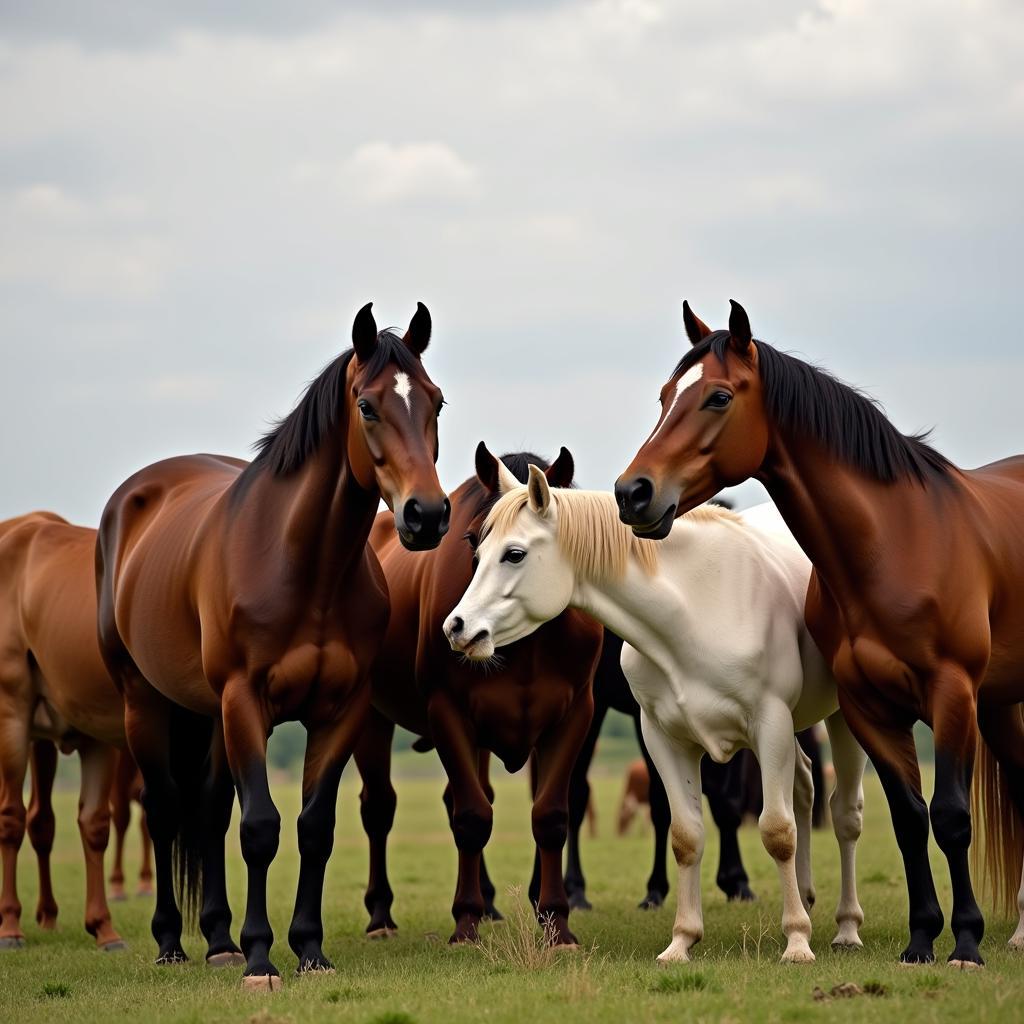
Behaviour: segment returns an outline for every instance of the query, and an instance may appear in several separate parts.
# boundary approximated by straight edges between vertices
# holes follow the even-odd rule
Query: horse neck
[[[904,536],[921,526],[910,512],[922,490],[916,482],[881,483],[839,460],[811,440],[794,438],[777,429],[758,477],[765,486],[798,543],[841,608],[850,608],[864,592],[864,580],[875,574],[885,549],[901,546]]]
[[[577,576],[571,601],[572,606],[592,616],[659,667],[671,681],[675,674],[674,666],[679,663],[680,645],[685,643],[689,610],[684,596],[685,588],[677,586],[660,565],[657,574],[650,575],[630,557],[625,574],[619,579],[592,580]],[[682,704],[685,700],[685,695],[680,687],[675,694]],[[678,542],[678,524],[671,538]]]
[[[344,432],[339,431],[324,441],[315,453],[295,472],[283,478],[265,477],[263,494],[256,501],[258,528],[265,538],[282,540],[287,556],[287,573],[305,579],[322,579],[332,586],[363,556],[381,497],[377,490],[367,491],[356,480],[347,459],[347,442]]]

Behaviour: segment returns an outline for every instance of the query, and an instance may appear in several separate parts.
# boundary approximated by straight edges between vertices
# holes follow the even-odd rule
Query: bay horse
[[[728,330],[712,331],[684,304],[685,329],[692,344],[663,388],[660,421],[615,486],[621,517],[640,537],[665,537],[673,520],[722,487],[754,476],[764,484],[814,567],[804,609],[809,628],[839,682],[842,711],[879,772],[908,878],[910,940],[900,956],[904,963],[930,962],[944,922],[928,860],[929,809],[924,800],[912,727],[920,719],[932,727],[935,739],[935,787],[930,809],[936,840],[946,857],[953,886],[951,965],[980,966],[984,921],[973,892],[968,855],[972,837],[971,778],[986,833],[986,859],[996,892],[1009,908],[1022,873],[1024,783],[1024,455],[963,471],[918,437],[900,434],[875,402],[824,371],[753,338],[747,313],[733,301]],[[1024,884],[1017,897],[1021,918],[1010,945],[1024,949]]]
[[[784,962],[812,962],[808,908],[813,901],[809,848],[812,796],[810,763],[794,734],[824,718],[832,740],[838,784],[832,798],[834,827],[840,850],[842,882],[833,946],[858,946],[863,913],[857,899],[854,857],[862,822],[864,757],[839,710],[836,685],[805,626],[802,609],[811,565],[770,504],[741,515],[709,504],[680,520],[661,546],[636,538],[619,522],[614,496],[602,492],[554,490],[541,472],[531,468],[528,484],[505,493],[489,513],[480,535],[477,572],[443,627],[453,649],[474,660],[491,658],[495,648],[521,640],[570,607],[592,614],[624,639],[622,669],[641,708],[643,735],[667,791],[672,810],[672,845],[679,869],[676,916],[670,945],[659,955],[659,962],[689,961],[691,948],[703,937],[700,880],[704,835],[699,766],[704,753],[722,763],[741,747],[754,749],[761,767],[765,807],[758,822],[763,844],[777,864],[783,897]]]
[[[654,843],[654,859],[645,894],[638,905],[640,910],[654,909],[663,905],[669,891],[666,857],[671,816],[667,793],[642,737],[641,710],[621,669],[622,639],[606,628],[600,659],[593,683],[594,715],[590,729],[572,772],[569,791],[569,826],[566,858],[565,885],[571,909],[588,909],[593,907],[587,895],[580,848],[580,834],[590,796],[588,775],[602,726],[609,710],[619,711],[632,719],[643,759],[650,775],[649,794]],[[748,752],[741,750],[725,765],[704,759],[701,764],[702,789],[720,836],[716,883],[729,900],[749,901],[755,899],[740,853],[738,831],[743,819]],[[533,892],[539,879],[530,884]]]
[[[395,543],[390,513],[379,514],[371,539],[387,580],[392,609],[387,635],[373,668],[373,716],[355,755],[364,782],[360,807],[371,846],[370,877],[365,903],[372,917],[367,932],[378,935],[395,929],[390,913],[392,894],[386,871],[386,842],[395,811],[395,794],[390,781],[390,748],[395,722],[435,745],[450,781],[445,800],[458,853],[458,878],[452,913],[456,925],[449,942],[475,942],[482,917],[493,914],[493,886],[482,889],[482,853],[492,831],[492,794],[482,774],[487,751],[493,751],[511,772],[519,770],[535,752],[537,779],[531,822],[539,859],[539,885],[532,895],[539,917],[550,922],[552,942],[557,945],[575,945],[561,865],[567,829],[569,778],[593,716],[591,685],[601,646],[602,629],[592,618],[570,611],[529,640],[502,651],[485,669],[451,653],[441,625],[474,573],[474,540],[485,512],[502,491],[517,486],[531,464],[558,488],[571,485],[574,463],[565,449],[550,466],[531,453],[509,454],[497,460],[481,442],[475,454],[476,474],[452,492],[452,527],[435,552],[413,558]]]
[[[338,784],[369,710],[369,668],[383,637],[389,610],[386,584],[367,540],[381,497],[395,512],[394,528],[405,547],[424,551],[437,545],[448,529],[449,503],[436,478],[437,420],[443,399],[420,361],[432,333],[429,311],[420,303],[405,335],[377,329],[369,303],[354,318],[352,345],[315,377],[293,411],[260,440],[254,462],[212,455],[183,456],[158,462],[133,475],[116,490],[103,511],[97,554],[100,643],[108,665],[125,698],[125,725],[129,746],[144,776],[144,806],[154,843],[158,895],[152,929],[159,948],[158,963],[182,962],[182,917],[175,894],[172,846],[177,848],[177,889],[187,912],[202,898],[199,922],[212,964],[237,961],[224,885],[224,842],[235,785],[240,796],[240,845],[248,873],[246,914],[241,933],[245,988],[275,991],[282,981],[269,955],[273,937],[266,906],[267,872],[279,846],[280,817],[270,794],[266,764],[267,737],[276,723],[298,719],[308,731],[298,835],[301,864],[289,939],[300,973],[333,969],[323,950],[322,893],[326,864],[332,848]]]
[[[0,523],[0,854],[4,868],[0,899],[0,949],[21,947],[25,940],[20,924],[21,907],[16,888],[16,859],[26,831],[37,854],[40,882],[36,920],[43,929],[55,928],[57,912],[49,867],[55,826],[50,794],[56,769],[57,746],[66,751],[77,750],[82,767],[78,819],[86,866],[85,928],[104,951],[123,949],[125,944],[113,925],[105,893],[103,857],[109,840],[111,783],[115,772],[116,747],[124,745],[124,705],[103,662],[96,639],[95,530],[76,526],[50,512],[36,512]],[[31,799],[27,815],[22,791],[30,760],[33,766]]]

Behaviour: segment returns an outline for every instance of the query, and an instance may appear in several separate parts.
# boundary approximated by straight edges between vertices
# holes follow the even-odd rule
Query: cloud
[[[744,301],[759,336],[803,353],[873,390],[905,429],[936,423],[942,447],[965,463],[997,457],[1020,443],[993,410],[1016,409],[1013,387],[1024,367],[1017,345],[1024,98],[1024,11],[1009,2],[810,0],[683,5],[653,0],[568,0],[562,3],[182,3],[7,4],[0,18],[0,345],[0,406],[8,423],[24,424],[19,445],[0,446],[0,516],[44,504],[89,521],[121,478],[157,456],[195,448],[244,455],[269,420],[290,408],[305,382],[347,343],[354,311],[371,299],[382,323],[407,323],[418,299],[430,305],[436,329],[426,362],[450,403],[442,423],[441,474],[452,483],[469,473],[476,440],[553,452],[569,439],[586,484],[607,487],[654,423],[654,396],[683,346],[679,303],[688,296],[704,319],[721,326],[730,296]]]

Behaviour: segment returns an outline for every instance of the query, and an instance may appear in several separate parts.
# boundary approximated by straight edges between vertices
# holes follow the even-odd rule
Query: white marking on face
[[[697,383],[702,379],[704,371],[703,363],[698,363],[686,371],[677,382],[675,394],[669,407],[646,442],[650,443],[670,417],[681,394],[688,388]]]
[[[400,371],[395,374],[394,390],[404,402],[409,413],[411,414],[411,394],[412,384],[410,378],[406,373]]]

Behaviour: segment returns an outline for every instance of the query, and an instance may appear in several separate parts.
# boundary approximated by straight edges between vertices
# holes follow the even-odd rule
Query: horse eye
[[[729,405],[733,397],[729,392],[721,391],[715,391],[707,398],[704,404],[704,408],[719,409],[724,409]]]
[[[479,542],[478,536],[472,530],[463,535],[465,540],[466,540],[473,551],[476,552]]]
[[[526,551],[518,548],[511,548],[503,554],[501,561],[505,562],[509,562],[513,564],[519,564],[526,558]]]
[[[360,399],[357,404],[360,412],[364,420],[374,420],[378,419],[377,415],[371,404],[366,399]]]

